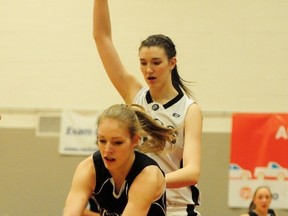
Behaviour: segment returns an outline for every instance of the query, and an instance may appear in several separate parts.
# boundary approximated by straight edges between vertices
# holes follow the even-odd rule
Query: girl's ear
[[[141,136],[138,134],[134,136],[132,140],[132,143],[134,147],[138,146],[141,139]]]
[[[174,57],[170,59],[170,70],[172,71],[176,65],[177,64],[177,60],[176,57]]]

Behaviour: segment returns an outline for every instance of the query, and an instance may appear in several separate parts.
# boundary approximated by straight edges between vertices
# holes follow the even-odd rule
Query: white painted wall
[[[192,88],[204,112],[287,112],[288,106],[288,60],[288,0],[235,0],[200,0],[110,0],[114,40],[127,67],[142,79],[139,69],[137,52],[140,41],[150,34],[161,33],[169,35],[174,41],[178,50],[178,65],[180,73],[184,79],[197,82]],[[79,109],[102,109],[114,103],[122,102],[122,100],[106,76],[97,53],[92,36],[92,0],[73,1],[63,0],[25,0],[0,0],[0,112],[5,110],[52,109],[72,108]]]

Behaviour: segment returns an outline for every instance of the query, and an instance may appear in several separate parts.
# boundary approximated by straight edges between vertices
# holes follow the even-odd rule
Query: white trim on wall
[[[22,108],[24,109],[16,108],[11,109],[0,109],[0,111],[2,118],[0,122],[0,128],[35,128],[37,132],[37,128],[39,124],[39,119],[43,116],[49,117],[50,116],[54,118],[58,116],[60,117],[61,109],[34,109]],[[203,125],[203,132],[228,133],[231,129],[231,117],[232,113],[223,111],[219,112],[220,111],[203,111],[204,118]],[[89,111],[88,109],[84,111]],[[55,133],[52,135],[55,136]]]

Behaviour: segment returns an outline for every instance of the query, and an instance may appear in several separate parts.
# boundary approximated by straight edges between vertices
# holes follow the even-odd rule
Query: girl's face
[[[106,168],[110,171],[113,172],[113,171],[128,172],[134,160],[134,149],[137,144],[138,140],[136,136],[132,140],[129,132],[126,128],[125,125],[117,120],[108,118],[103,118],[98,126],[98,130],[97,141],[100,152]]]
[[[271,202],[272,198],[270,192],[267,188],[260,188],[257,192],[254,198],[255,210],[258,212],[267,212]]]
[[[176,62],[176,58],[171,58],[173,59],[169,60],[163,48],[156,46],[153,46],[149,47],[142,47],[139,52],[140,68],[142,72],[144,78],[146,82],[150,88],[155,87],[161,87],[166,84],[168,83],[172,83],[171,78],[171,73],[172,69],[175,67]]]

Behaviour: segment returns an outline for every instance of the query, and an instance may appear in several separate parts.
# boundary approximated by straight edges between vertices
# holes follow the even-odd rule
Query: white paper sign
[[[81,113],[82,112],[64,110],[62,113],[61,120],[60,139],[59,150],[60,154],[73,155],[90,155],[99,149],[96,144],[96,123],[98,116],[98,112]]]

